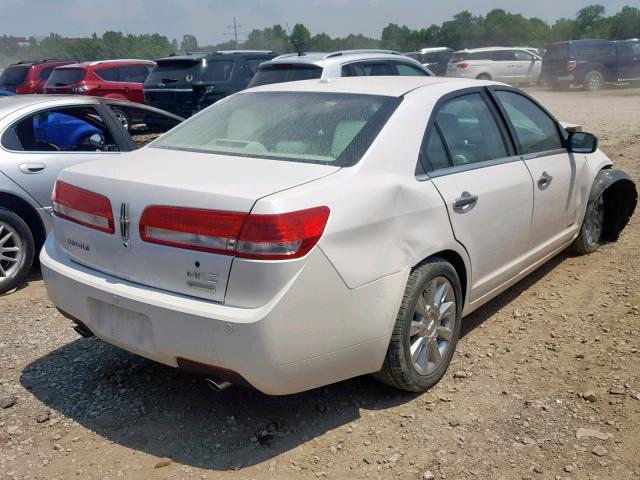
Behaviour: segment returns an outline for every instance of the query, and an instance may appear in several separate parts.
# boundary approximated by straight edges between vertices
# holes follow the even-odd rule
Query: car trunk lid
[[[145,148],[139,151],[113,159],[83,164],[63,171],[59,180],[66,183],[109,198],[115,229],[114,233],[100,231],[60,218],[55,218],[55,233],[57,241],[73,260],[107,274],[147,286],[219,302],[223,301],[233,256],[185,249],[142,241],[139,230],[139,222],[145,207],[156,205],[236,212],[250,212],[257,199],[320,178],[338,171],[340,167],[272,160],[204,154],[155,148]]]

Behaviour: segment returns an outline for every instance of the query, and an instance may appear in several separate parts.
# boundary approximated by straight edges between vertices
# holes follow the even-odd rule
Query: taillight
[[[576,68],[577,64],[578,63],[574,60],[568,60],[566,66],[567,71],[572,71]]]
[[[470,64],[462,62],[464,63],[459,63],[455,66],[460,69],[465,69],[469,67],[469,65]]]
[[[111,234],[115,233],[114,219],[109,198],[71,185],[58,180],[55,184],[52,199],[54,215],[82,225],[91,228]]]
[[[161,206],[151,206],[144,211],[140,221],[140,236],[143,241],[181,248],[235,256],[251,259],[276,260],[303,257],[316,245],[324,230],[329,216],[329,207],[319,207],[288,213],[267,215]]]
[[[235,249],[235,244],[248,213],[244,213],[163,206],[152,206],[145,209],[141,217],[139,226],[140,236],[143,241],[176,247],[208,252],[227,254]]]
[[[26,94],[33,93],[36,87],[36,82],[32,81],[27,82],[17,86],[16,89],[16,94]]]

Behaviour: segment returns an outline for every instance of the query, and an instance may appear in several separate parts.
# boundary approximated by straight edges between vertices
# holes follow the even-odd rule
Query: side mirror
[[[91,135],[90,134],[88,141],[89,144],[97,149],[102,150],[104,147],[105,143],[105,139],[103,135],[99,133],[95,133]]]
[[[568,150],[573,153],[589,154],[595,152],[598,146],[598,140],[596,136],[590,133],[575,131],[570,131],[568,139]]]

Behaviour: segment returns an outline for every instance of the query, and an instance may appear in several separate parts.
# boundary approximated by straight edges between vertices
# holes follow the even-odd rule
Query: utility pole
[[[233,25],[229,25],[225,28],[229,29],[233,29],[233,33],[229,32],[230,33],[225,33],[225,35],[231,35],[235,37],[236,50],[239,49],[239,45],[238,36],[243,34],[243,32],[238,32],[238,29],[242,28],[242,26],[237,24],[235,15],[233,18]]]

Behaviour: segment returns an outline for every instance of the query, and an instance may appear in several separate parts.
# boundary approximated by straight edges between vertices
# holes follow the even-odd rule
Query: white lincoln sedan
[[[53,195],[54,227],[39,257],[50,298],[83,335],[93,335],[138,355],[203,375],[219,390],[233,384],[249,385],[268,394],[289,394],[369,373],[398,388],[420,392],[435,384],[447,370],[459,337],[462,318],[566,248],[580,255],[594,251],[602,241],[615,241],[635,209],[637,194],[633,181],[598,150],[596,136],[575,130],[568,131],[545,109],[521,91],[495,82],[432,77],[377,77],[295,82],[248,89],[213,105],[140,150],[120,157],[75,166],[60,173]]]

